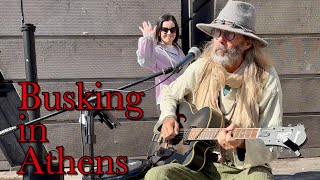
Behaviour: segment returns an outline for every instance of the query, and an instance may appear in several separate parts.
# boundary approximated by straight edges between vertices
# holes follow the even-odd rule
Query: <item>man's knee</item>
[[[249,180],[250,179],[256,179],[267,180],[271,180],[273,179],[273,175],[271,171],[272,170],[266,167],[260,166],[258,167],[254,167],[250,168],[250,169],[248,173]]]
[[[145,180],[154,180],[159,179],[163,180],[168,179],[173,179],[177,180],[180,179],[184,179],[188,178],[188,172],[191,173],[189,169],[185,167],[180,164],[176,163],[170,163],[172,164],[163,165],[151,168],[146,174],[145,176]]]

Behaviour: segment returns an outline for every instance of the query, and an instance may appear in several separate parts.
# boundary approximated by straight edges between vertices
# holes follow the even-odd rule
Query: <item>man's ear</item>
[[[244,46],[242,47],[244,47],[244,51],[252,47],[253,45],[253,39],[251,38],[246,38],[244,42]]]

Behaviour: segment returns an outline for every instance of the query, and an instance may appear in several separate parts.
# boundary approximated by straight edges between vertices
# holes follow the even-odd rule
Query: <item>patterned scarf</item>
[[[228,73],[225,68],[218,64],[212,60],[207,60],[207,61],[201,74],[200,73],[200,78],[197,82],[195,92],[195,104],[197,109],[201,109],[203,107],[209,107],[221,113],[222,114],[218,104],[219,92],[227,85],[232,88],[241,89],[236,93],[238,93],[236,101],[238,105],[235,107],[234,114],[233,122],[238,125],[245,127],[253,127],[255,124],[258,117],[258,103],[254,102],[248,102],[246,99],[247,92],[245,86],[244,77],[244,73],[247,68],[251,65],[246,62],[248,61],[244,61],[238,69],[233,73]]]

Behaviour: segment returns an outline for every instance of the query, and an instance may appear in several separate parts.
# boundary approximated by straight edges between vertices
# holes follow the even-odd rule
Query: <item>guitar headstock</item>
[[[304,125],[296,125],[298,126],[288,127],[279,127],[265,128],[261,128],[257,138],[263,140],[266,145],[271,146],[279,146],[294,150],[295,147],[298,147],[302,145],[306,140],[306,135]],[[291,144],[295,145],[294,149]]]

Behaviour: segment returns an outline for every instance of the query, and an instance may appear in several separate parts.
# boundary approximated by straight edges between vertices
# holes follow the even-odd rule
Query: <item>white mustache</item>
[[[225,52],[226,53],[229,51],[226,47],[220,44],[219,43],[218,47],[215,48],[215,53],[217,50],[221,50]]]

